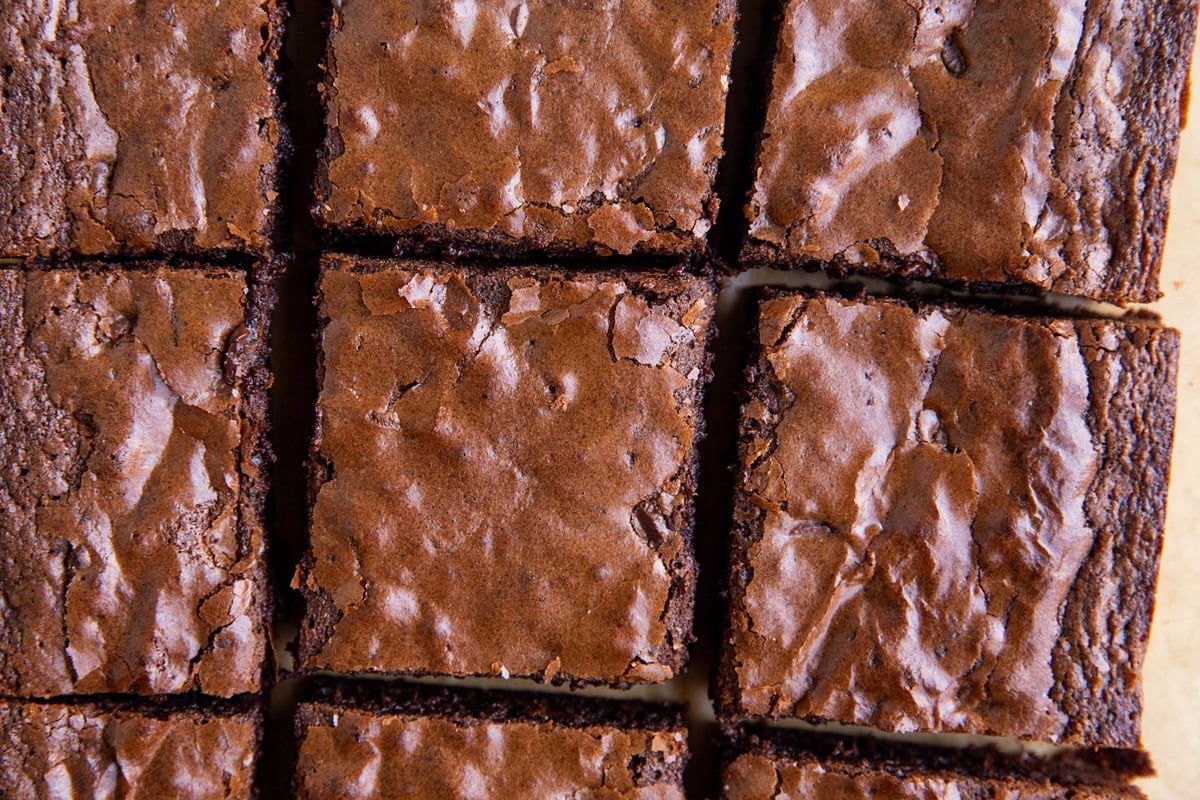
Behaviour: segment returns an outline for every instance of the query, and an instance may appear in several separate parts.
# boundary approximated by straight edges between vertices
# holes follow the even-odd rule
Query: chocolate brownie
[[[325,683],[311,690],[296,712],[296,736],[300,741],[295,787],[299,800],[333,797],[354,798],[456,798],[509,797],[533,798],[588,797],[683,799],[682,774],[688,757],[686,724],[682,707],[537,694],[380,685],[341,686]]]
[[[960,798],[964,800],[1145,800],[1143,793],[1126,783],[1129,778],[1151,773],[1148,757],[1137,751],[1068,751],[1048,757],[1003,753],[988,747],[935,747],[865,738],[780,730],[736,730],[727,744],[720,797],[726,800],[769,800],[786,797],[835,797],[847,800],[878,798]]]
[[[272,237],[276,199],[276,161],[285,142],[277,105],[275,67],[282,36],[282,5],[273,0],[155,0],[53,4],[37,0],[8,0],[0,5],[0,257],[22,257],[192,251],[261,251]]]
[[[486,0],[462,4],[342,0],[334,6],[326,66],[326,144],[317,175],[316,214],[321,223],[344,234],[385,234],[409,249],[427,242],[475,253],[585,250],[679,252],[700,250],[718,209],[713,184],[722,149],[724,110],[733,37],[734,0],[627,0],[621,3],[520,3]]]
[[[219,704],[134,702],[109,698],[85,702],[19,702],[0,699],[0,772],[5,776],[0,794],[12,800],[40,800],[44,798],[170,797],[182,800],[249,800],[257,796],[255,775],[262,736],[262,712],[256,707]]]
[[[931,0],[789,0],[782,15],[773,82],[747,217],[750,222],[743,258],[750,264],[804,264],[816,259],[867,272],[898,273],[960,283],[1023,284],[1120,303],[1159,298],[1158,277],[1196,23],[1196,0],[1117,3],[1100,0],[973,0],[948,4]]]
[[[623,684],[668,679],[682,667],[691,635],[695,572],[691,535],[702,393],[709,371],[707,341],[716,297],[707,278],[671,273],[561,272],[553,268],[474,269],[414,261],[375,260],[327,255],[320,282],[321,368],[309,550],[295,579],[308,604],[298,652],[304,669],[533,677],[557,682]]]
[[[969,308],[771,291],[757,308],[757,354],[749,368],[741,422],[739,476],[732,539],[729,631],[717,688],[724,715],[794,717],[868,725],[896,732],[923,730],[994,734],[1090,746],[1133,747],[1140,737],[1140,681],[1159,561],[1174,420],[1178,334],[1150,319],[1032,318]]]
[[[238,271],[148,264],[136,269],[34,271],[17,268],[0,269],[0,414],[5,420],[0,440],[0,694],[28,697],[118,692],[160,694],[196,691],[225,696],[256,691],[262,686],[267,647],[264,542],[261,515],[266,486],[266,326],[272,296],[267,282]]]

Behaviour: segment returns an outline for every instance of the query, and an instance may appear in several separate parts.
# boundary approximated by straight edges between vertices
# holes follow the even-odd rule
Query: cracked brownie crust
[[[297,710],[295,728],[300,744],[295,784],[298,798],[347,797],[461,798],[478,797],[590,797],[683,799],[682,778],[688,754],[686,725],[682,707],[526,693],[455,690],[407,685],[352,685],[323,682],[310,691]]]
[[[136,3],[88,1],[62,4],[36,0],[10,0],[0,6],[0,257],[20,257],[265,250],[273,236],[276,204],[276,162],[286,143],[278,112],[275,67],[282,39],[283,9],[271,0],[153,0]]]
[[[0,532],[0,694],[33,697],[86,693],[164,694],[193,691],[226,696],[260,689],[266,664],[266,595],[261,514],[265,491],[267,374],[265,340],[271,292],[239,271],[147,266],[141,270],[55,271],[0,270],[0,413],[8,422],[0,436]]]
[[[723,121],[733,37],[733,0],[630,0],[620,3],[530,4],[493,0],[465,4],[404,2],[387,5],[362,0],[334,2],[325,86],[327,139],[318,175],[316,213],[322,224],[346,234],[391,234],[405,247],[433,242],[474,253],[591,250],[623,253],[700,251],[718,210],[713,184],[722,149]]]
[[[709,373],[707,342],[716,297],[706,278],[668,273],[563,273],[550,268],[476,271],[425,262],[372,260],[327,256],[320,287],[322,375],[316,434],[310,548],[296,579],[308,603],[300,640],[300,662],[307,669],[533,677],[558,682],[622,684],[665,680],[682,668],[691,634],[695,571],[691,536],[701,398]]]
[[[730,629],[717,685],[721,711],[728,716],[788,716],[868,725],[898,732],[929,730],[1006,735],[1091,746],[1137,746],[1140,727],[1140,681],[1160,552],[1174,414],[1178,334],[1150,320],[1034,319],[960,308],[770,292],[758,307],[758,359],[749,367],[741,427],[740,472],[732,545]]]
[[[932,747],[861,737],[850,737],[794,731],[738,730],[727,741],[723,757],[722,800],[772,800],[776,798],[835,797],[845,800],[866,800],[883,797],[928,800],[953,797],[963,800],[1145,800],[1140,790],[1126,784],[1129,778],[1152,773],[1146,756],[1134,751],[1105,751],[1067,752],[1043,759],[1027,754],[1004,754],[988,747]]]
[[[0,701],[0,771],[5,777],[4,796],[13,800],[36,800],[49,797],[170,797],[182,800],[250,800],[256,796],[255,773],[262,735],[262,716],[260,710],[235,707],[204,707],[177,703],[139,703],[108,699],[91,702],[49,703]]]
[[[1120,0],[852,0],[788,0],[752,197],[745,213],[751,222],[743,256],[751,265],[831,261],[838,267],[960,282],[1027,284],[1118,303],[1157,300],[1160,265],[1196,19],[1195,1],[1127,2]]]

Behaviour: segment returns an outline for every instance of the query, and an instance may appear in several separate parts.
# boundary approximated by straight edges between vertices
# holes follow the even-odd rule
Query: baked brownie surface
[[[960,800],[1144,800],[1144,794],[1124,782],[1131,776],[1108,770],[1104,764],[1094,765],[1077,756],[1043,758],[1004,754],[988,748],[927,747],[874,740],[864,737],[845,737],[785,731],[737,737],[725,759],[720,797],[726,800],[775,800],[779,798],[808,798],[934,800],[951,797]],[[1101,760],[1110,755],[1119,763],[1123,754],[1100,753],[1095,756]],[[1139,754],[1130,754],[1128,758],[1136,762]]]
[[[259,250],[267,245],[274,201],[275,161],[281,138],[273,83],[281,14],[273,0],[148,0],[139,3],[90,1],[62,4],[34,0],[5,0],[0,13],[0,257],[189,250]]]
[[[0,701],[0,772],[5,776],[0,794],[12,800],[43,800],[47,798],[178,798],[182,800],[247,800],[255,796],[254,774],[261,734],[261,713],[253,711],[215,713],[198,709],[185,710],[143,709],[111,701],[71,704],[47,704]]]
[[[560,681],[618,683],[666,680],[682,666],[690,636],[695,574],[691,535],[700,396],[709,369],[705,345],[716,298],[707,279],[663,273],[561,273],[551,269],[470,270],[423,262],[377,261],[328,256],[321,282],[323,372],[314,456],[316,470],[310,549],[297,578],[309,605],[300,640],[300,663],[309,669],[520,676]]]
[[[752,199],[746,211],[751,223],[744,256],[751,262],[829,259],[860,269],[902,272],[956,281],[1023,282],[1062,292],[1119,302],[1157,299],[1158,276],[1196,17],[1195,0],[1116,2],[1105,0],[973,0],[949,3],[929,0],[790,0],[786,7]]]
[[[23,696],[118,692],[157,694],[196,690],[222,696],[259,689],[265,654],[263,538],[260,523],[262,455],[258,450],[265,411],[264,311],[253,304],[245,275],[236,271],[156,268],[116,271],[101,272],[0,270],[0,413],[6,421],[0,437],[0,693]]]
[[[724,108],[733,35],[732,0],[630,0],[620,3],[515,3],[508,0],[481,0],[467,4],[340,0],[335,4],[327,65],[327,144],[317,185],[317,216],[327,225],[351,232],[397,234],[403,239],[430,237],[466,248],[681,251],[698,249],[716,216],[717,200],[711,188],[722,149]]]
[[[958,308],[778,293],[763,300],[758,313],[758,360],[750,369],[742,422],[739,487],[732,544],[731,629],[717,689],[726,714],[828,719],[898,731],[931,730],[985,733],[1100,746],[1136,746],[1140,727],[1140,680],[1160,551],[1173,423],[1178,335],[1148,320],[1032,319]]]
[[[687,728],[680,708],[505,692],[477,693],[416,691],[411,699],[397,703],[361,702],[339,695],[299,705],[296,723],[300,745],[295,785],[297,798],[466,798],[498,797],[549,798],[578,797],[683,799],[682,776],[687,758]]]

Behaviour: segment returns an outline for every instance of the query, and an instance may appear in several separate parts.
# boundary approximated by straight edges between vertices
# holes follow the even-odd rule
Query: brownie
[[[0,700],[0,771],[5,777],[0,795],[11,800],[40,800],[44,798],[172,797],[181,800],[249,800],[257,796],[255,775],[262,737],[262,712],[254,706],[223,704],[131,702],[127,699],[108,698],[91,701],[43,702]]]
[[[5,0],[0,11],[0,257],[19,257],[195,252],[262,251],[272,239],[276,204],[276,161],[285,144],[277,100],[275,66],[281,44],[283,8],[276,0],[151,0],[48,5],[40,0]]]
[[[796,731],[743,729],[734,732],[727,742],[720,798],[727,800],[768,800],[785,797],[835,797],[845,800],[867,800],[871,798],[959,798],[963,800],[1145,800],[1143,793],[1127,783],[1129,778],[1152,773],[1147,756],[1139,751],[1068,751],[1048,757],[1003,753],[989,747],[930,746],[910,743]]]
[[[268,653],[262,504],[266,489],[266,326],[272,296],[269,281],[240,271],[146,264],[139,268],[42,271],[0,268],[0,414],[6,421],[0,437],[0,694],[30,697],[117,692],[163,694],[193,691],[225,696],[260,690]]]
[[[964,307],[770,291],[758,306],[756,353],[747,369],[731,552],[729,629],[716,692],[724,716],[795,717],[859,724],[902,733],[921,730],[1003,735],[1096,747],[1133,747],[1139,740],[1143,664],[1160,555],[1175,407],[1178,334],[1150,319],[1034,318]]]
[[[747,263],[803,265],[820,258],[838,267],[966,283],[1021,284],[1120,303],[1156,300],[1172,177],[1175,169],[1196,20],[1196,0],[1113,2],[1105,0],[976,0],[948,5],[930,0],[789,0],[782,14],[773,82],[747,217],[750,227],[743,254]]]
[[[485,0],[468,3],[380,3],[367,0],[343,0],[334,6],[326,65],[326,143],[318,169],[315,212],[319,222],[342,235],[385,235],[413,254],[440,248],[479,254],[525,252],[683,252],[700,251],[718,210],[713,184],[722,149],[725,99],[733,40],[734,0],[627,0],[621,3],[519,3]]]
[[[310,545],[296,578],[308,606],[298,642],[301,667],[334,671],[531,677],[556,682],[622,684],[665,680],[681,670],[691,635],[695,577],[692,530],[702,391],[710,370],[706,346],[716,298],[709,279],[670,272],[562,272],[552,268],[490,268],[326,255],[320,285],[320,392],[314,441]]]
[[[638,797],[683,800],[682,775],[688,757],[686,724],[682,707],[542,694],[449,689],[412,685],[391,686],[322,684],[311,690],[297,709],[295,727],[300,746],[294,787],[299,800],[333,797],[356,798],[482,798]]]

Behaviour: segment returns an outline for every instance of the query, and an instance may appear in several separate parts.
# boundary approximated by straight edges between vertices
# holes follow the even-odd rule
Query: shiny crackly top
[[[787,9],[753,198],[747,210],[752,238],[792,253],[824,259],[842,255],[868,269],[877,257],[869,241],[885,239],[901,254],[934,254],[941,264],[936,274],[949,279],[992,281],[1015,279],[1066,292],[1106,296],[1115,238],[1138,235],[1144,214],[1125,207],[1124,193],[1143,195],[1148,203],[1159,180],[1169,183],[1172,164],[1136,167],[1123,154],[1150,149],[1131,114],[1142,45],[1133,43],[1141,4],[1079,0],[792,0]]]
[[[759,330],[770,390],[752,397],[743,410],[749,437],[743,444],[742,487],[761,528],[743,556],[751,571],[733,625],[739,701],[750,714],[814,716],[902,731],[933,729],[1056,739],[1064,732],[1066,713],[1053,698],[1059,659],[1085,659],[1086,653],[1055,653],[1064,603],[1095,536],[1084,510],[1084,498],[1100,461],[1089,430],[1089,376],[1074,325],[1070,320],[1035,320],[882,301],[863,303],[831,297],[782,296],[762,303]]]
[[[694,246],[715,220],[716,200],[710,191],[721,152],[725,94],[733,34],[733,4],[724,0],[629,0],[619,3],[556,3],[501,0],[443,3],[340,0],[336,5],[330,60],[333,88],[327,101],[330,144],[327,183],[317,211],[327,223],[398,232],[424,223],[517,237],[541,245],[564,242],[628,253],[635,249],[676,252]]]
[[[660,299],[647,301],[632,281],[587,274],[515,273],[493,278],[431,267],[355,273],[330,262],[322,281],[324,377],[320,397],[319,457],[330,467],[312,512],[310,564],[300,582],[313,599],[300,654],[307,667],[574,678],[608,682],[664,680],[680,666],[690,628],[691,586],[690,498],[697,383],[704,369],[703,348],[714,299],[707,282],[691,277],[649,277]]]
[[[28,256],[73,253],[91,254],[191,247],[205,249],[265,247],[268,199],[263,194],[273,179],[274,152],[279,142],[272,88],[263,68],[273,60],[263,33],[269,22],[265,0],[148,0],[137,2],[10,0],[0,5],[0,75],[0,256]]]
[[[586,796],[616,800],[684,800],[678,778],[687,756],[686,730],[655,731],[596,726],[578,727],[518,721],[486,722],[429,717],[384,716],[352,710],[334,711],[329,726],[309,727],[300,745],[297,783],[300,800],[334,797],[420,800],[424,798],[473,800],[488,797],[557,798]]]
[[[110,711],[95,705],[44,705],[0,702],[0,770],[4,775],[4,796],[25,800],[120,797],[126,800],[158,800],[167,796],[181,800],[247,800],[254,796],[254,769],[259,738],[254,721],[242,718],[176,713],[168,717],[148,716],[127,710]]]
[[[1002,781],[914,771],[894,773],[878,769],[819,764],[815,759],[796,761],[773,761],[756,754],[746,754],[738,757],[726,770],[723,780],[722,800],[782,800],[786,798],[837,798],[841,800],[944,800],[948,798],[987,798],[997,800],[1097,800],[1101,798],[1134,798],[1139,796],[1134,790],[1114,789],[1094,792],[1084,788],[1063,786],[1045,782],[1014,779]]]
[[[166,693],[195,690],[224,696],[258,689],[265,652],[264,622],[260,617],[261,541],[248,541],[239,528],[240,385],[227,373],[244,319],[246,283],[241,273],[187,270],[98,273],[9,271],[0,271],[0,412],[8,422],[0,439],[0,529],[3,533],[0,564],[0,693],[24,696],[109,692]]]

